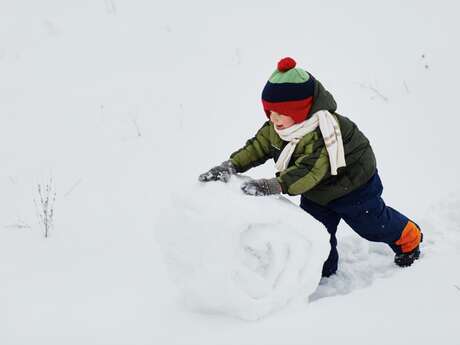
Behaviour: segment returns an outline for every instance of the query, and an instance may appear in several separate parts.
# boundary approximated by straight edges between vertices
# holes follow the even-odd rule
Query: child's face
[[[290,127],[295,124],[294,120],[291,117],[277,113],[278,112],[271,111],[270,114],[270,121],[274,124],[277,129],[285,129]]]

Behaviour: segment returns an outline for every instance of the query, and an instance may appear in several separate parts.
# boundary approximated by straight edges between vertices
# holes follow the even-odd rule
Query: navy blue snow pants
[[[401,253],[401,249],[395,243],[400,237],[409,219],[405,216],[394,209],[386,205],[381,196],[383,189],[382,183],[377,173],[364,185],[356,190],[338,199],[332,201],[325,206],[315,203],[302,196],[300,207],[319,221],[324,224],[330,235],[330,240],[331,250],[328,258],[324,264],[323,269],[323,276],[329,276],[337,271],[338,257],[336,233],[339,222],[342,218],[357,234],[370,241],[387,243],[391,247],[395,253]]]

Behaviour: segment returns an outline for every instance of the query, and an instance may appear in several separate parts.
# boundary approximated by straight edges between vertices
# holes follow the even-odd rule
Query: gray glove
[[[280,184],[276,178],[272,178],[270,179],[262,179],[252,180],[244,182],[241,186],[242,191],[246,194],[256,196],[264,196],[282,193],[282,189]]]
[[[235,167],[230,160],[228,160],[215,167],[214,167],[207,172],[199,175],[199,181],[203,182],[214,181],[219,181],[228,182],[231,176],[237,172]]]

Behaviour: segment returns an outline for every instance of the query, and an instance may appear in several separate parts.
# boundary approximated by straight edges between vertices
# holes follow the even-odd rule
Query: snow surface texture
[[[328,233],[318,224],[309,228],[310,223],[306,219],[308,215],[296,205],[281,196],[263,197],[256,197],[245,195],[240,188],[243,178],[233,177],[229,183],[216,182],[200,183],[188,190],[172,197],[172,204],[167,206],[161,214],[157,227],[158,237],[166,257],[166,262],[174,280],[182,292],[185,303],[192,309],[205,312],[230,314],[248,320],[256,320],[267,314],[280,308],[293,298],[300,296],[307,297],[316,290],[320,279],[322,266],[329,253]]]
[[[458,134],[460,123],[456,102],[460,77],[459,2],[422,0],[350,1],[337,0],[319,1],[239,0],[225,1],[78,0],[0,1],[0,345],[190,345],[421,344],[459,345],[460,306],[460,170]],[[304,298],[294,299],[281,309],[253,323],[213,314],[192,313],[177,300],[177,290],[171,281],[154,231],[169,194],[181,194],[177,184],[195,186],[198,174],[223,161],[259,129],[266,118],[260,103],[260,93],[280,57],[291,56],[323,83],[338,102],[338,112],[352,119],[370,140],[376,155],[386,203],[416,220],[425,232],[421,261],[404,270],[392,264],[393,255],[385,245],[364,241],[341,221],[338,232],[339,266],[337,276],[322,280],[306,308]],[[54,226],[46,240],[36,215],[37,183],[52,177],[56,193]],[[255,178],[273,178],[273,162],[269,162],[246,173]],[[323,227],[305,214],[305,230]],[[178,216],[180,211],[171,208],[168,212]]]

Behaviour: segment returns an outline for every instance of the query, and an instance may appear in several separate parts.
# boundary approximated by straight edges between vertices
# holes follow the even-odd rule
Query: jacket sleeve
[[[258,131],[255,136],[247,141],[244,147],[231,154],[230,159],[233,164],[236,168],[238,172],[244,172],[253,167],[263,164],[267,160],[272,157],[271,145],[269,137],[270,123],[268,120]]]
[[[282,187],[283,193],[291,195],[298,195],[308,191],[317,185],[321,180],[330,175],[330,166],[328,154],[325,146],[323,144],[310,154],[306,154],[299,157],[292,166],[278,174],[277,178]]]

